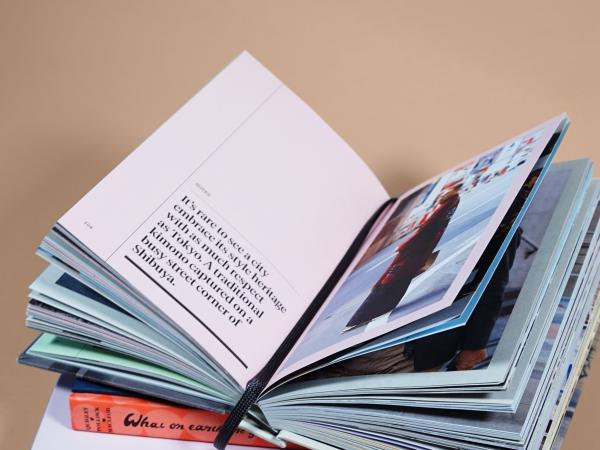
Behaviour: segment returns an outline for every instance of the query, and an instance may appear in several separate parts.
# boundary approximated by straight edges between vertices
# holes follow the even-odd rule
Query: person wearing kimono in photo
[[[484,291],[476,307],[465,325],[406,343],[386,348],[338,363],[311,374],[310,378],[323,378],[379,374],[437,371],[445,366],[447,370],[471,370],[488,358],[486,347],[499,315],[506,288],[510,279],[510,272],[516,257],[523,233],[523,229],[519,227],[511,239]],[[481,282],[481,276],[492,263],[501,247],[538,178],[540,171],[535,169],[530,175],[518,194],[498,229],[478,263],[478,273],[473,282],[463,288],[463,295],[470,293]]]
[[[434,252],[460,202],[460,196],[461,182],[453,182],[444,186],[429,217],[404,241],[396,248],[396,255],[385,271],[373,287],[365,300],[347,323],[345,331],[367,324],[374,319],[391,311],[399,304],[406,292],[412,280],[422,271]]]

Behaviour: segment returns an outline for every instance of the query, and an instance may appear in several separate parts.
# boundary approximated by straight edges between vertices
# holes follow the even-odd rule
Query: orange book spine
[[[72,392],[69,398],[71,417],[71,425],[74,430],[129,435],[207,442],[213,442],[226,418],[225,415],[203,410],[170,405],[133,397],[88,393],[78,393]],[[240,445],[275,448],[275,446],[243,430],[238,430],[231,439],[230,443]],[[294,446],[289,446],[293,448],[301,448]]]

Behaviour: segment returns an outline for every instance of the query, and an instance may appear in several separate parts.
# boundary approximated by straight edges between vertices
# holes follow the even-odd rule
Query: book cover
[[[225,415],[203,410],[182,407],[131,396],[106,394],[93,392],[71,392],[69,396],[69,403],[71,418],[71,425],[74,430],[82,431],[195,441],[204,442],[213,442],[225,420]],[[243,430],[238,430],[231,439],[231,444],[261,447],[277,448],[272,444]],[[297,446],[290,448],[302,448]]]

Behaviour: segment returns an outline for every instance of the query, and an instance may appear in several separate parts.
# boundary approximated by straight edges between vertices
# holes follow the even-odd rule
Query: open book
[[[586,252],[597,240],[593,215],[598,199],[598,186],[591,181],[592,163],[581,161],[549,167],[569,121],[561,114],[393,198],[360,158],[309,107],[248,53],[242,53],[193,97],[61,218],[42,241],[38,252],[51,266],[32,284],[27,325],[45,332],[20,356],[21,361],[192,406],[231,413],[217,445],[222,447],[239,424],[284,446],[285,439],[315,448],[344,447],[341,423],[325,431],[326,414],[314,429],[300,420],[297,427],[288,425],[306,404],[318,418],[319,404],[340,408],[345,398],[352,406],[377,405],[375,418],[386,404],[452,408],[514,411],[518,407],[576,259],[580,255],[581,288],[573,281],[579,316],[592,310],[596,253],[578,255],[587,234]],[[501,307],[483,307],[485,298],[502,298],[511,282],[517,289],[494,348],[476,362],[483,368],[458,376],[465,363],[455,357],[466,341],[441,348],[436,336],[450,343],[453,330],[465,330],[474,314],[484,317],[469,339],[474,350],[487,347]],[[536,256],[518,260],[527,244]],[[510,271],[519,265],[520,279]],[[538,192],[545,198],[535,207]],[[530,355],[526,365],[520,355]]]

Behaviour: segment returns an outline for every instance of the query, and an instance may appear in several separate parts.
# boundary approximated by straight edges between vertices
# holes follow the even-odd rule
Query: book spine
[[[208,411],[170,405],[133,397],[101,394],[72,392],[69,397],[69,401],[71,417],[71,425],[74,430],[114,434],[130,435],[204,442],[213,442],[226,419],[225,415]],[[261,447],[277,448],[275,446],[243,430],[237,430],[231,440],[231,444]]]

